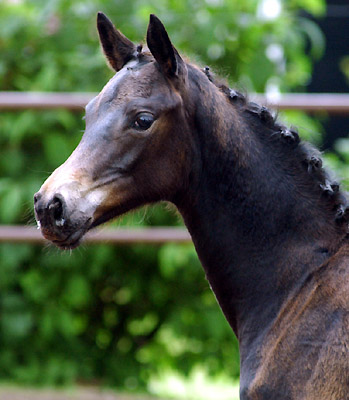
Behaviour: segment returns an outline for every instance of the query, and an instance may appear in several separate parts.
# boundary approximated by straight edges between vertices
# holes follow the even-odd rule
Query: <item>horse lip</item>
[[[90,227],[90,223],[92,218],[89,218],[86,222],[66,236],[64,239],[50,239],[56,246],[62,249],[68,250],[69,249],[73,249],[79,246],[83,237],[89,229]]]
[[[63,241],[55,240],[51,241],[58,247],[63,250],[71,250],[78,247],[80,245],[81,241],[83,235],[80,235],[75,241],[71,241],[72,237],[71,239]]]

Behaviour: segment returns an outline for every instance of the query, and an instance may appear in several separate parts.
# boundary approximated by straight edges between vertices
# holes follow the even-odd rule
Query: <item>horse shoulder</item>
[[[349,245],[344,245],[329,261],[326,271],[322,278],[321,283],[323,290],[323,313],[329,315],[328,321],[324,335],[326,339],[318,352],[318,358],[316,362],[313,366],[311,376],[305,387],[306,399],[323,399],[336,400],[349,398],[349,359],[348,355],[349,351]],[[322,319],[326,319],[325,315]]]
[[[259,356],[260,362],[254,376],[244,389],[242,398],[251,400],[274,399],[279,399],[282,394],[282,399],[331,400],[344,400],[349,392],[349,245],[343,245],[339,251],[314,273],[310,276],[297,293],[290,297],[282,308],[265,335]]]

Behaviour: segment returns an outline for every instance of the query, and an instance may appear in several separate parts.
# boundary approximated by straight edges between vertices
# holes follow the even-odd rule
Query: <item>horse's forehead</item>
[[[158,79],[157,78],[158,72],[152,62],[144,65],[139,65],[139,61],[131,61],[112,77],[99,94],[99,99],[100,103],[110,102],[119,103],[128,98],[139,97],[149,97]]]

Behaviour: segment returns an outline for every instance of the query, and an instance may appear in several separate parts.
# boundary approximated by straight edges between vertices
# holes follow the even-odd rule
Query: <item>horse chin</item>
[[[86,233],[90,228],[91,223],[91,219],[89,219],[85,222],[80,224],[76,227],[77,223],[74,227],[64,227],[64,235],[62,231],[57,234],[56,232],[44,227],[41,228],[41,231],[44,237],[56,246],[63,250],[70,250],[76,248],[81,244],[82,240]]]
[[[83,231],[79,230],[70,235],[64,240],[52,240],[52,243],[56,245],[58,247],[63,250],[71,250],[77,248],[81,243],[86,231]]]

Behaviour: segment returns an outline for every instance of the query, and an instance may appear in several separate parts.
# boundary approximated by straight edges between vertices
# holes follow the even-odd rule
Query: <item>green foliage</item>
[[[340,62],[340,68],[346,79],[349,85],[349,56],[343,56]]]
[[[345,189],[349,191],[349,138],[342,138],[337,140],[335,144],[335,148],[336,152],[333,152],[325,154],[325,161],[329,168],[335,171]]]
[[[169,367],[189,373],[193,365],[206,359],[207,369],[212,373],[217,373],[227,366],[231,366],[231,373],[236,375],[238,371],[237,351],[236,342],[209,289],[192,246],[188,245],[176,246],[170,244],[160,248],[145,246],[136,246],[132,248],[120,248],[102,245],[71,253],[23,245],[0,245],[1,280],[0,303],[1,310],[0,331],[0,377],[27,383],[55,384],[73,382],[77,379],[99,379],[104,382],[125,385],[132,379],[133,384],[143,385],[151,375]]]
[[[86,246],[71,253],[38,246],[0,244],[0,379],[29,383],[56,384],[95,379],[132,388],[144,386],[150,376],[168,368],[179,369],[188,376],[195,365],[204,364],[206,370],[213,375],[223,372],[237,378],[239,371],[237,342],[220,311],[206,281],[193,247],[189,245],[114,247],[105,245]],[[306,83],[311,73],[311,60],[304,50],[309,43],[312,57],[318,57],[323,48],[323,38],[316,25],[297,16],[301,7],[316,15],[324,11],[324,0],[290,0],[276,3],[283,6],[274,14],[267,13],[266,1],[210,0],[138,0],[16,1],[5,0],[0,3],[0,90],[81,91],[98,91],[113,74],[106,67],[98,43],[94,17],[99,9],[105,11],[122,31],[136,42],[144,37],[149,13],[154,12],[163,20],[174,43],[182,51],[213,67],[247,89],[262,91],[272,86],[281,90],[290,90]],[[2,112],[0,123],[0,220],[2,224],[33,222],[32,197],[49,173],[66,159],[79,141],[84,127],[81,113],[73,114],[65,110],[41,111]],[[146,218],[144,210],[125,216],[117,225],[177,225],[181,223],[177,215],[160,205],[149,209]],[[312,132],[318,126],[302,114],[292,115]],[[340,166],[340,158],[332,158],[332,163]],[[348,148],[340,157],[348,157]]]
[[[311,61],[305,54],[305,48],[309,44],[312,56],[319,57],[324,45],[322,33],[312,21],[298,17],[298,11],[302,8],[315,15],[324,14],[325,0],[289,0],[281,2],[277,0],[251,0],[242,2],[237,0],[212,0],[200,1],[178,0],[136,0],[132,1],[120,0],[112,2],[105,0],[75,1],[71,4],[64,0],[50,1],[42,0],[15,2],[7,1],[1,3],[2,23],[0,27],[2,58],[0,62],[0,85],[3,90],[91,90],[99,90],[108,75],[98,46],[95,25],[96,10],[102,9],[128,37],[137,42],[144,37],[150,12],[155,12],[163,20],[176,46],[186,53],[214,67],[220,72],[228,75],[234,82],[238,80],[252,90],[263,91],[271,77],[279,77],[280,90],[306,84],[311,72]]]

